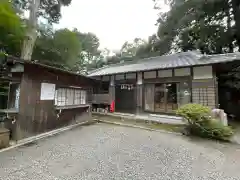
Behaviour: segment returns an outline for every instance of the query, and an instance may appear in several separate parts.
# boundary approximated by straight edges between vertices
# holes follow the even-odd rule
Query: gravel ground
[[[197,139],[191,139],[184,137],[175,135],[118,126],[103,124],[97,124],[89,126],[75,129],[50,138],[45,139],[33,144],[1,153],[0,154],[0,179],[7,180],[55,180],[59,179],[64,180],[97,179],[95,180],[105,179],[127,179],[132,180],[137,179],[141,180],[146,179],[152,180],[159,179],[166,180],[170,179],[175,180],[203,180],[218,179],[216,180],[240,179],[240,146],[228,144],[221,144],[211,141],[205,141]]]

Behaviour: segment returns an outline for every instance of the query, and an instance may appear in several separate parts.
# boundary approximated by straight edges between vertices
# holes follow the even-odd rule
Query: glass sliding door
[[[191,102],[191,95],[190,90],[189,83],[185,82],[170,82],[172,83],[167,83],[147,84],[145,86],[145,90],[144,94],[145,98],[145,110],[147,111],[159,113],[174,113],[180,106]]]
[[[178,83],[169,83],[167,84],[166,85],[166,98],[167,96],[166,101],[166,112],[169,112],[170,113],[174,111],[175,109],[176,111],[178,107],[177,96],[177,87]]]
[[[155,106],[154,111],[157,112],[165,112],[166,110],[166,104],[165,106],[166,96],[165,92],[166,90],[166,85],[164,84],[156,84],[155,87],[155,95],[154,100]]]
[[[155,84],[146,84],[144,90],[145,88],[144,93],[144,98],[145,96],[144,100],[145,104],[144,105],[144,109],[147,111],[154,112],[154,103],[155,105],[154,101],[155,97],[154,95],[155,91],[154,92],[155,86]]]
[[[187,104],[191,102],[191,95],[190,91],[191,93],[190,87],[188,82],[183,82],[179,83],[177,87],[178,94],[177,98],[178,98],[177,102],[178,100],[178,105],[179,107],[183,105]]]
[[[155,112],[167,112],[171,113],[172,112],[178,108],[177,93],[177,83],[170,83],[166,84],[155,84],[155,99],[154,97],[155,103]]]

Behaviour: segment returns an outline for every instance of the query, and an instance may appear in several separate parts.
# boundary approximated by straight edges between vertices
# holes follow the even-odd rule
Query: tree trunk
[[[232,31],[231,22],[232,21],[230,9],[233,7],[230,6],[231,2],[231,1],[227,3],[228,8],[227,8],[226,12],[227,20],[227,31],[229,35],[230,40],[229,41],[228,48],[229,46],[229,53],[233,53],[234,49],[233,42],[234,40]]]
[[[38,11],[40,4],[40,0],[33,0],[31,1],[30,10],[30,15],[29,17],[27,30],[23,44],[22,49],[21,55],[21,59],[27,60],[31,60],[32,55],[34,46],[37,36],[37,31]]]
[[[240,53],[240,1],[238,0],[232,0],[233,16],[235,22],[234,31],[234,38],[235,38],[239,49],[238,50]]]

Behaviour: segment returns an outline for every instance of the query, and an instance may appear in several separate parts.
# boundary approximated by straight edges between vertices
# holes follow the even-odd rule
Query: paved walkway
[[[240,146],[227,144],[220,144],[210,141],[197,140],[190,139],[180,136],[136,129],[104,124],[96,124],[89,126],[75,129],[47,139],[39,141],[35,144],[30,144],[27,146],[0,153],[0,179],[7,180],[58,180],[70,180],[93,179],[100,180],[117,179],[142,180],[146,179],[179,180],[205,180],[214,179],[221,180],[240,179]]]

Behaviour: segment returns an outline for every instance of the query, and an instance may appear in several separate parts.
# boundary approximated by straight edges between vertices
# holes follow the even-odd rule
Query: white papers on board
[[[41,83],[41,93],[40,100],[54,100],[55,96],[55,84],[45,83]]]

